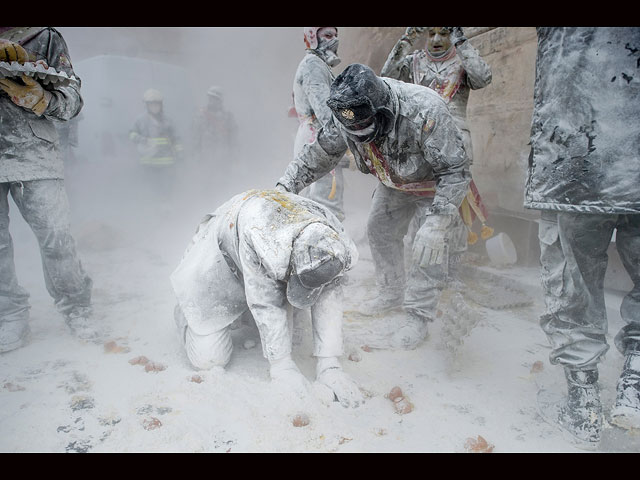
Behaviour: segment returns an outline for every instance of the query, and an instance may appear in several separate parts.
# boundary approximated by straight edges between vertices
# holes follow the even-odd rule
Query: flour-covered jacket
[[[433,91],[422,86],[406,83],[388,78],[382,78],[390,90],[395,120],[392,129],[381,141],[368,144],[356,143],[349,138],[341,123],[333,117],[320,131],[314,143],[306,145],[288,166],[278,183],[295,194],[333,169],[349,147],[361,172],[373,174],[386,186],[412,194],[421,194],[432,187],[426,183],[436,181],[436,191],[431,212],[457,215],[457,210],[465,196],[470,179],[467,159],[460,131],[442,99]]]
[[[80,111],[83,105],[79,84],[70,83],[67,87],[51,83],[42,87],[53,95],[43,115],[39,117],[34,113],[13,103],[5,91],[0,90],[0,182],[28,181],[43,179],[64,179],[64,163],[56,148],[59,141],[54,120],[65,121],[75,117]],[[66,43],[58,31],[49,27],[15,27],[8,30],[0,29],[0,38],[10,40],[21,45],[28,52],[30,61],[44,60],[47,65],[67,74],[76,76],[72,68]]]
[[[313,142],[317,133],[322,126],[329,122],[332,116],[331,110],[326,104],[330,91],[330,86],[334,80],[334,76],[328,64],[318,55],[310,51],[304,57],[298,66],[294,79],[293,90],[294,104],[300,124],[296,136],[294,151],[297,152],[301,149],[303,144]]]
[[[130,132],[129,137],[137,146],[138,152],[140,156],[139,160],[141,164],[157,166],[173,165],[176,161],[176,153],[181,147],[175,126],[171,120],[164,114],[155,116],[147,112],[137,118]]]
[[[492,80],[492,73],[490,68],[469,41],[465,41],[456,47],[452,47],[449,53],[441,59],[432,57],[425,49],[418,50],[403,57],[394,52],[391,53],[381,71],[381,75],[428,87],[436,91],[447,103],[452,114],[458,123],[459,128],[466,129],[466,112],[470,91],[483,88],[490,84]],[[405,41],[400,46],[410,46]]]
[[[525,207],[535,209],[595,213],[640,213],[640,29],[616,27],[547,27],[538,29],[538,50],[531,136],[532,147],[525,190]]]
[[[358,253],[354,243],[346,233],[340,221],[326,208],[306,198],[273,190],[250,190],[234,197],[203,219],[180,264],[170,278],[179,303],[193,330],[202,335],[227,325],[248,307],[259,325],[273,323],[284,324],[289,306],[286,293],[287,281],[289,277],[293,242],[307,225],[316,221],[330,227],[347,248],[349,254],[345,272],[357,262]],[[221,268],[232,271],[233,276],[224,286],[224,290],[212,290]]]

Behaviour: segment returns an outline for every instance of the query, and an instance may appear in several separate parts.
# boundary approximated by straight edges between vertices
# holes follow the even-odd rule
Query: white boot
[[[612,423],[624,429],[640,429],[640,351],[632,351],[627,353],[622,372],[617,384],[617,392],[615,404],[611,412]]]
[[[390,344],[391,348],[400,348],[408,350],[416,348],[428,335],[428,321],[411,314],[407,314],[405,323],[394,333],[390,336]]]
[[[91,307],[78,307],[66,316],[65,323],[74,337],[84,340],[96,340],[105,334],[91,318]]]
[[[404,300],[402,294],[396,294],[382,293],[372,299],[365,301],[358,307],[357,311],[366,316],[372,316],[381,314],[393,309],[401,306]]]
[[[19,348],[25,345],[28,339],[30,333],[30,329],[27,320],[16,320],[18,321],[0,322],[0,353],[8,352]]]

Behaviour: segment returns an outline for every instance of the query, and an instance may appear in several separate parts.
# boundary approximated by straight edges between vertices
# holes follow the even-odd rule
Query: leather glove
[[[19,106],[27,109],[33,111],[36,115],[41,116],[46,109],[53,95],[44,89],[36,80],[26,75],[22,75],[22,79],[25,85],[21,85],[11,80],[5,78],[0,80],[0,88],[6,92],[14,103]]]
[[[446,256],[446,235],[453,218],[449,215],[429,215],[417,232],[414,241],[414,246],[413,251],[414,261],[424,268],[430,265],[437,264],[442,264]]]
[[[455,46],[456,46],[463,42],[467,40],[467,39],[464,35],[463,28],[461,27],[448,27],[450,30],[450,37],[451,43]]]
[[[403,36],[402,39],[410,43],[411,44],[414,42],[417,37],[425,31],[427,27],[407,27]]]
[[[0,39],[0,61],[9,62],[18,61],[21,65],[29,61],[29,56],[25,49],[20,45],[11,41],[4,39]]]

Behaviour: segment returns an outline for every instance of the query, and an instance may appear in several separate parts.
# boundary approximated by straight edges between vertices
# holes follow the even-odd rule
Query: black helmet
[[[334,115],[344,126],[351,138],[358,143],[367,143],[388,133],[392,127],[395,116],[391,106],[392,99],[390,90],[386,83],[376,75],[371,68],[361,64],[351,64],[335,80],[331,85],[329,98],[327,103]]]

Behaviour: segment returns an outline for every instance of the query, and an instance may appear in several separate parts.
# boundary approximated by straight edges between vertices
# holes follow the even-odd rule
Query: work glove
[[[29,61],[29,56],[25,49],[20,45],[11,41],[4,39],[0,39],[0,61],[9,62],[18,61],[21,65]]]
[[[413,44],[413,43],[417,37],[425,31],[427,27],[407,27],[403,36],[402,35],[402,40],[404,40],[411,44]]]
[[[420,266],[424,268],[430,265],[437,264],[442,264],[446,256],[446,240],[448,228],[452,221],[451,215],[429,215],[422,226],[417,231],[414,242],[414,261]]]
[[[455,47],[468,39],[464,36],[463,28],[461,27],[448,27],[450,31],[450,38],[451,42]]]
[[[21,85],[11,80],[4,78],[0,80],[0,88],[6,92],[14,103],[19,106],[27,109],[33,111],[36,115],[41,116],[46,109],[53,95],[44,89],[36,80],[26,75],[22,75],[22,79],[25,85]]]

